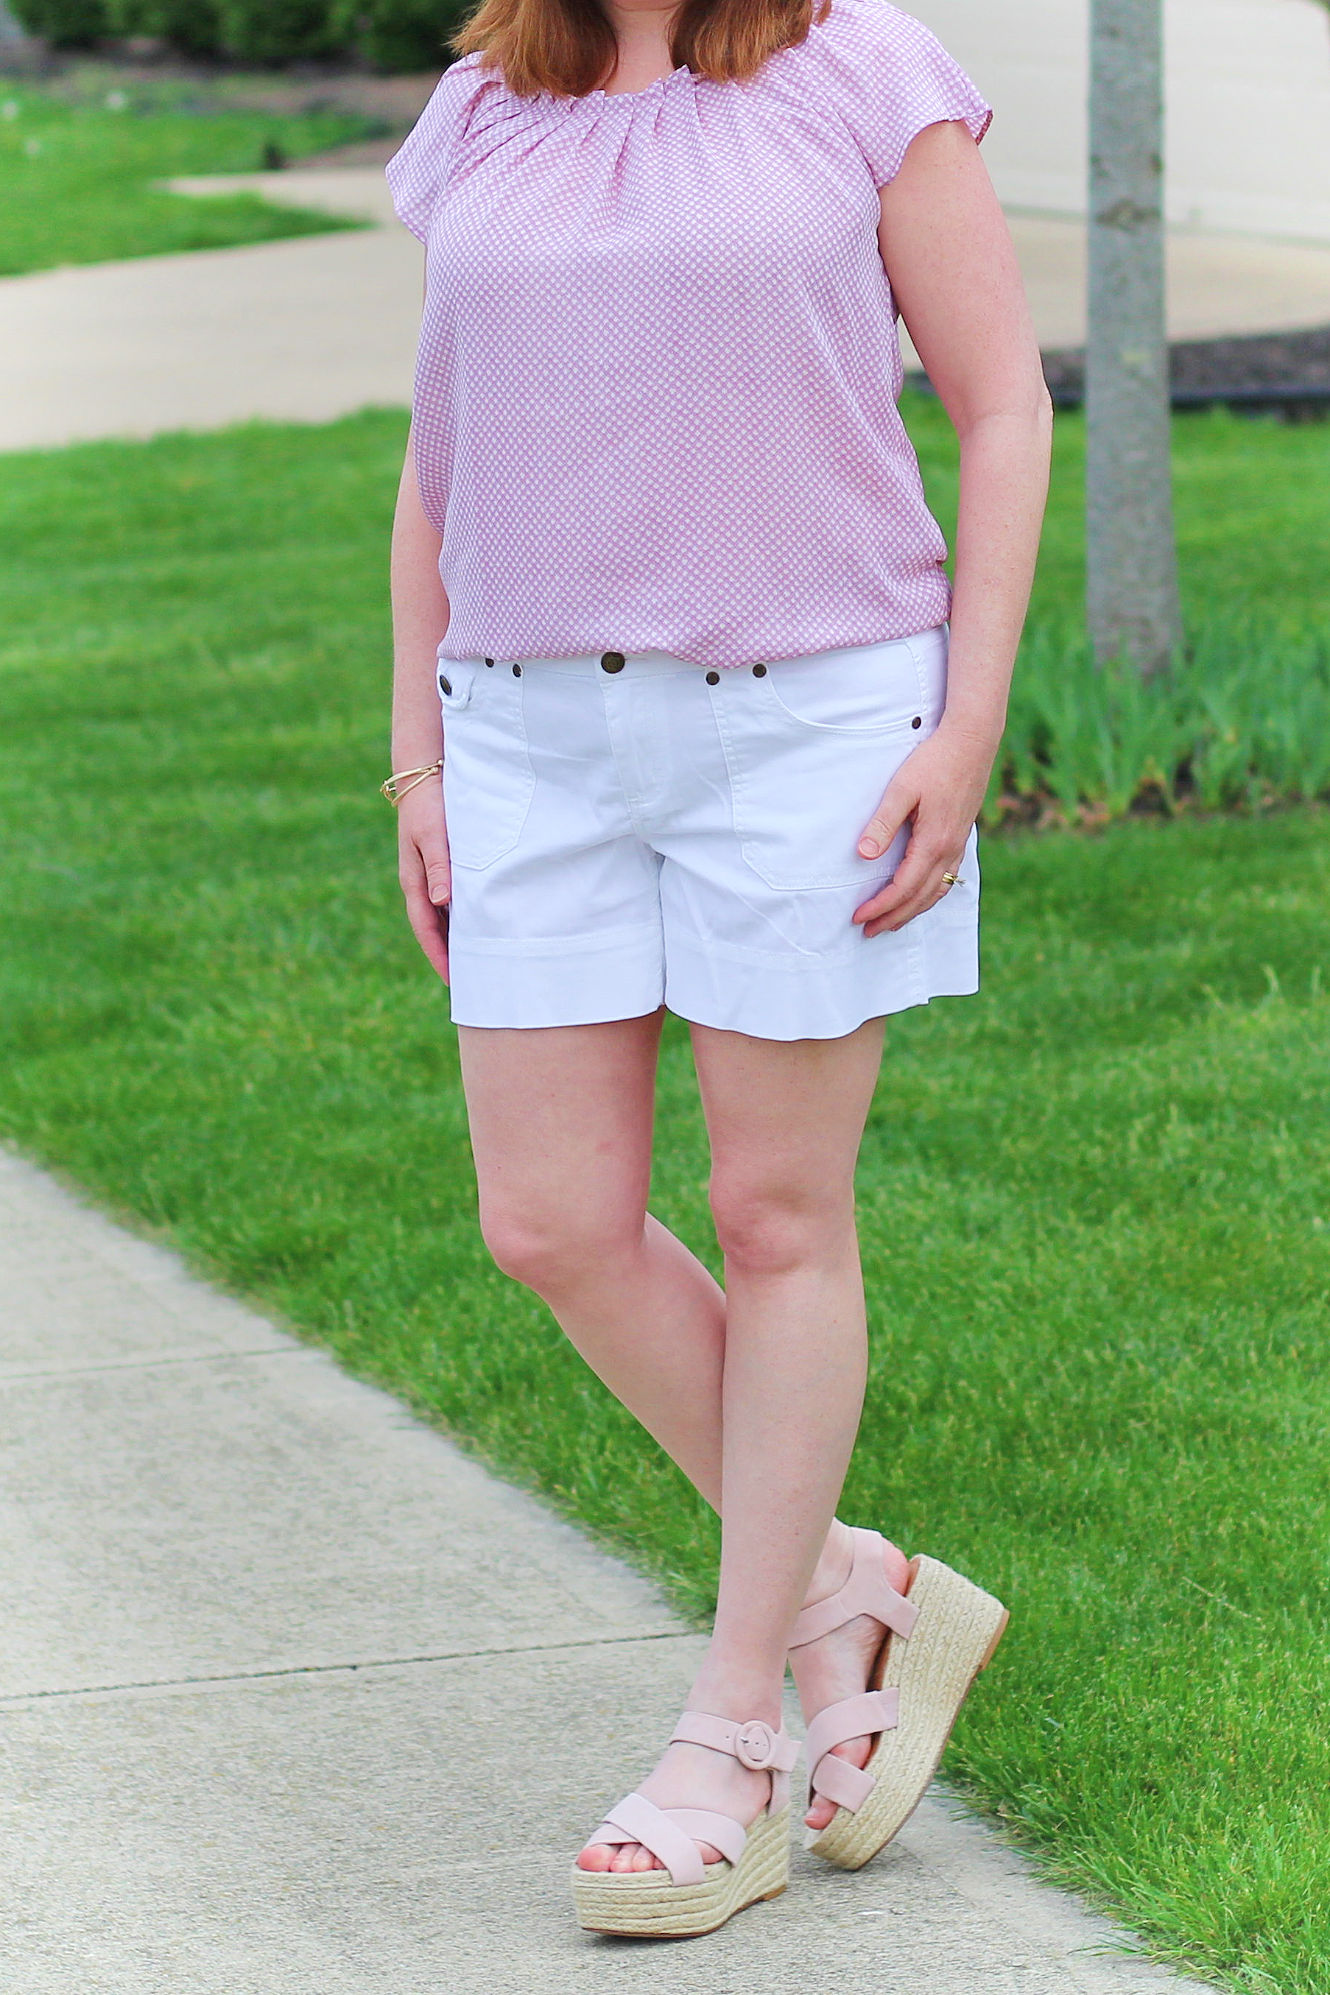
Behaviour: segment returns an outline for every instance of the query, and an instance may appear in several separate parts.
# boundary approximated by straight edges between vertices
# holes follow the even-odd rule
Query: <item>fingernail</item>
[[[861,841],[858,849],[862,856],[871,859],[880,856],[882,848],[878,842],[870,838],[866,838]]]

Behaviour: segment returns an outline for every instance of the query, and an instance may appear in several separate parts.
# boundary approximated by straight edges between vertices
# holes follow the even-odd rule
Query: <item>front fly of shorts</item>
[[[658,651],[533,660],[441,659],[437,675],[444,722],[444,789],[453,880],[450,920],[451,999],[454,1022],[480,1028],[552,1027],[644,1016],[663,1006],[698,1024],[775,1040],[841,1037],[868,1019],[978,988],[979,873],[972,829],[956,886],[902,929],[867,939],[852,913],[892,876],[906,845],[908,826],[878,861],[860,858],[856,845],[895,770],[937,728],[945,698],[948,633],[946,625],[919,635],[716,672]]]

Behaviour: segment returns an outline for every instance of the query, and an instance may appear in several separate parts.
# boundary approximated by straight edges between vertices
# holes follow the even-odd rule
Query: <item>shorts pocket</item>
[[[759,676],[740,669],[718,687],[715,709],[730,778],[734,825],[745,864],[777,892],[860,885],[865,898],[890,878],[905,848],[905,833],[878,860],[863,860],[856,851],[859,837],[892,777],[913,749],[936,729],[945,695],[938,673],[921,669],[920,657],[906,640],[858,648],[856,653],[778,661]]]
[[[443,788],[450,857],[455,867],[478,870],[486,869],[513,849],[522,833],[536,784],[524,725],[522,676],[508,663],[487,665],[478,660],[442,659],[437,677],[443,724],[444,748]]]

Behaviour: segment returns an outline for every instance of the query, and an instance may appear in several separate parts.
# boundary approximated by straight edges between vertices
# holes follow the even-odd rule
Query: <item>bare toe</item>
[[[845,1698],[863,1691],[886,1636],[885,1626],[874,1617],[861,1614],[829,1630],[823,1637],[795,1651],[791,1659],[806,1718]],[[898,1547],[884,1542],[885,1580],[898,1592],[906,1592],[909,1582],[910,1565]],[[867,1735],[842,1742],[831,1749],[836,1756],[861,1769],[867,1765],[874,1741]],[[804,1819],[808,1827],[817,1832],[827,1827],[837,1813],[836,1804],[814,1793]]]
[[[831,1749],[832,1754],[859,1768],[865,1767],[871,1755],[872,1739],[866,1735],[842,1743]],[[836,1812],[836,1804],[816,1793],[805,1819],[807,1826],[817,1831],[829,1825]]]
[[[656,1769],[636,1792],[648,1803],[663,1810],[692,1809],[705,1805],[747,1829],[767,1804],[771,1790],[771,1776],[707,1746],[681,1740],[673,1741]],[[576,1863],[582,1871],[634,1874],[668,1870],[650,1849],[638,1842],[609,1846],[598,1842],[585,1845]],[[722,1852],[699,1839],[697,1846],[701,1862],[706,1866],[725,1862]]]

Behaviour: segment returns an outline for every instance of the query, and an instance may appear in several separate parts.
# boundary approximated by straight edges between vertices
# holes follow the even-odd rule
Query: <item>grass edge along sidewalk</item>
[[[844,1509],[970,1570],[1017,1608],[1006,1643],[957,1730],[947,1772],[1069,1882],[1116,1911],[1168,1958],[1238,1989],[1319,1995],[1330,1975],[1324,1906],[1330,1737],[1324,1722],[1327,1130],[1323,1104],[1330,926],[1325,812],[1310,805],[1273,814],[1115,823],[1093,836],[1010,834],[985,841],[985,992],[894,1020],[864,1152],[860,1199],[874,1344],[868,1409]],[[3,793],[9,863],[0,987],[0,1130],[181,1249],[194,1264],[329,1347],[637,1558],[694,1614],[706,1614],[713,1524],[570,1352],[538,1305],[492,1271],[478,1238],[455,1055],[442,995],[415,959],[396,904],[389,816],[379,798],[387,682],[383,552],[404,424],[396,411],[311,429],[271,427],[9,458],[4,492]],[[655,1209],[706,1256],[705,1157],[684,1030],[671,1022],[664,1051]],[[1193,585],[1239,606],[1248,495],[1236,490],[1231,517],[1186,523]],[[1076,436],[1064,433],[1040,619],[1065,611],[1055,588]],[[1297,432],[1245,435],[1276,458]],[[1299,550],[1283,543],[1271,555],[1291,582]]]
[[[365,226],[361,220],[267,202],[248,191],[189,198],[154,183],[174,176],[256,170],[278,159],[290,161],[387,130],[384,120],[333,106],[295,113],[234,102],[226,89],[129,83],[106,91],[100,101],[73,101],[0,75],[0,277],[74,264],[224,247]]]

